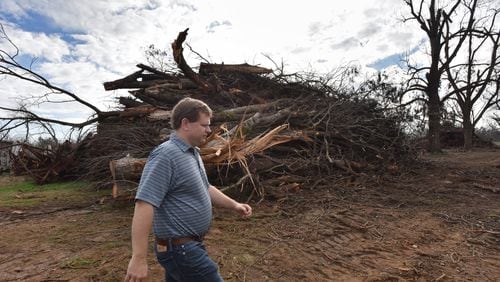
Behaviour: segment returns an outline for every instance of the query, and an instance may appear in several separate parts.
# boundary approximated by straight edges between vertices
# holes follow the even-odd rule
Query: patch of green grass
[[[82,269],[91,268],[98,265],[100,261],[91,258],[87,258],[76,257],[68,259],[61,263],[61,268]]]
[[[24,181],[0,186],[0,206],[3,207],[13,208],[32,207],[42,204],[63,203],[66,205],[71,204],[77,204],[108,195],[109,195],[110,191],[96,191],[91,188],[91,183],[80,181],[54,183],[43,185],[38,185],[29,181]]]
[[[89,183],[83,182],[69,182],[53,183],[42,185],[38,185],[30,181],[24,181],[26,182],[21,182],[10,184],[0,186],[0,193],[16,191],[19,192],[36,192],[52,190],[61,190],[78,188],[87,187]]]

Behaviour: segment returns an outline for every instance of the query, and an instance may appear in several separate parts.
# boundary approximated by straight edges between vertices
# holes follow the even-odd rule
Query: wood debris
[[[329,92],[309,81],[290,81],[282,74],[275,75],[271,69],[247,64],[217,64],[201,63],[197,73],[188,65],[183,54],[183,43],[187,36],[187,28],[172,43],[173,57],[182,74],[167,73],[142,64],[136,65],[140,70],[123,78],[104,83],[105,90],[128,89],[133,98],[122,96],[119,100],[123,108],[119,118],[114,117],[100,124],[92,143],[101,143],[101,138],[109,138],[110,131],[116,132],[142,126],[158,136],[151,145],[138,150],[134,142],[141,142],[149,136],[136,136],[128,140],[134,149],[120,151],[122,155],[129,154],[135,159],[129,165],[144,164],[150,150],[168,138],[170,114],[174,105],[185,96],[203,100],[215,111],[212,119],[213,133],[200,150],[211,182],[225,191],[261,197],[271,194],[284,194],[310,186],[319,178],[335,174],[383,173],[398,167],[409,155],[398,117],[382,110],[374,100],[350,97],[348,93]],[[114,194],[118,194],[116,158],[109,160],[115,185]],[[270,180],[285,176],[295,176],[276,184]]]

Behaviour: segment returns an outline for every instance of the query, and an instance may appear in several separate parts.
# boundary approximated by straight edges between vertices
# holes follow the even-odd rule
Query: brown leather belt
[[[159,245],[168,247],[169,243],[169,239],[171,241],[172,245],[179,245],[184,244],[191,241],[197,241],[202,242],[203,238],[196,236],[191,236],[187,237],[183,237],[168,239],[163,239],[156,237],[155,239],[157,244]]]

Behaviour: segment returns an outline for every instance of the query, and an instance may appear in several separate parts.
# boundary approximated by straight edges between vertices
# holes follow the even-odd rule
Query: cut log
[[[120,117],[124,118],[131,117],[136,117],[145,116],[150,114],[157,110],[157,108],[153,106],[147,105],[144,105],[136,107],[123,109],[125,110],[120,113]]]
[[[105,83],[105,90],[128,89],[158,87],[176,89],[196,89],[198,86],[191,81],[187,79],[170,80],[158,79],[141,81],[133,80],[119,80]]]
[[[132,158],[128,156],[117,160],[110,161],[109,165],[111,173],[113,180],[113,185],[112,194],[115,198],[119,195],[119,190],[133,189],[136,187],[147,159],[145,158]]]
[[[178,83],[179,87],[179,89],[194,89],[198,88],[198,86],[190,80],[185,78],[180,78]]]
[[[144,89],[143,94],[154,99],[158,101],[161,101],[168,104],[175,104],[186,96],[188,93],[181,91],[163,87],[162,85],[159,85],[155,87],[151,87],[147,89]]]
[[[148,119],[153,121],[164,120],[170,120],[172,111],[166,110],[157,109],[148,116]]]
[[[142,89],[133,91],[129,91],[129,93],[143,101],[152,105],[162,106],[171,105],[175,105],[179,101],[185,97],[186,93],[176,90],[159,87],[152,87],[147,89]]]
[[[293,99],[281,99],[269,103],[261,104],[250,105],[226,110],[214,113],[214,114],[211,120],[214,122],[227,121],[241,120],[245,115],[248,116],[252,115],[257,112],[262,112],[267,111],[272,109],[277,110],[281,109],[293,103]]]
[[[119,89],[123,87],[123,85],[136,82],[137,80],[141,75],[143,71],[144,70],[139,70],[121,79],[120,79],[113,81],[108,82],[104,82],[104,88],[106,91]]]
[[[199,73],[203,75],[214,73],[242,73],[261,74],[265,74],[272,73],[272,69],[269,69],[257,66],[250,65],[245,63],[243,64],[210,64],[201,62],[200,64]]]
[[[161,84],[165,84],[165,80],[150,80],[148,81],[124,81],[116,82],[115,80],[115,84],[113,86],[107,85],[105,85],[105,90],[125,89],[146,88],[155,86]],[[172,87],[178,87],[178,85],[173,83],[172,82]]]

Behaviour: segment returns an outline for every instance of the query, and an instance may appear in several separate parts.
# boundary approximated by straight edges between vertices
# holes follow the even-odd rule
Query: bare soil
[[[226,281],[500,281],[500,150],[481,150],[472,152],[449,151],[441,155],[425,156],[418,167],[398,174],[376,178],[363,176],[319,181],[315,187],[306,187],[279,200],[253,203],[255,215],[249,219],[241,219],[223,210],[215,210],[213,227],[206,241],[210,255],[219,264],[222,275]],[[66,206],[60,201],[26,209],[0,208],[0,281],[119,281],[123,279],[130,255],[130,226],[134,206],[130,200],[103,199],[89,192],[89,198],[79,204]],[[162,281],[163,271],[150,252],[151,281]]]

